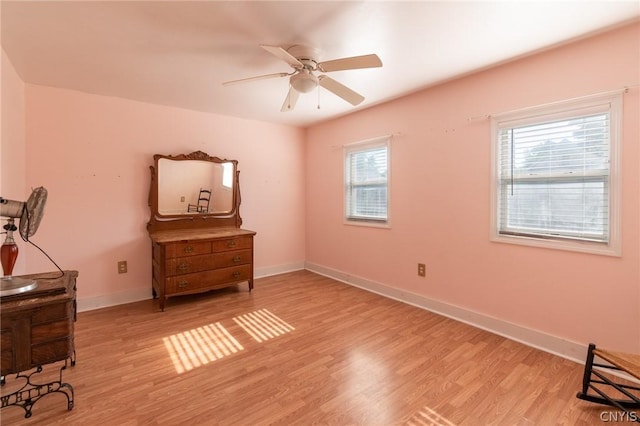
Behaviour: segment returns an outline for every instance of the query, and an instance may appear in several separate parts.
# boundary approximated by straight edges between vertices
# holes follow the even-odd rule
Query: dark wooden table
[[[74,324],[76,317],[76,287],[77,271],[55,272],[26,275],[17,278],[27,278],[35,280],[37,285],[34,289],[24,292],[0,297],[0,319],[1,385],[5,385],[7,376],[15,374],[17,380],[23,380],[25,385],[13,393],[0,395],[1,407],[20,406],[25,410],[25,417],[30,417],[33,404],[48,393],[59,392],[67,396],[69,411],[73,408],[73,389],[70,384],[62,382],[62,372],[68,365],[75,366]],[[64,361],[64,365],[60,369],[60,379],[49,383],[35,384],[31,378],[42,371],[42,365]]]

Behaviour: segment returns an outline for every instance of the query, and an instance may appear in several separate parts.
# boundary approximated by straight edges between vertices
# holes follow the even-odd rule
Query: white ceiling
[[[3,1],[1,5],[1,38],[2,46],[22,79],[27,83],[66,88],[97,94],[296,126],[305,126],[392,99],[440,82],[637,19],[640,14],[640,1],[480,1],[386,2],[307,1],[285,2],[246,1],[105,1]],[[384,64],[382,68],[331,72],[330,76],[366,97],[361,105],[354,107],[324,89],[301,96],[294,111],[280,112],[288,87],[288,78],[267,79],[229,86],[221,85],[225,81],[292,70],[287,64],[261,48],[260,44],[288,47],[295,44],[309,45],[321,49],[321,61],[376,52]]]

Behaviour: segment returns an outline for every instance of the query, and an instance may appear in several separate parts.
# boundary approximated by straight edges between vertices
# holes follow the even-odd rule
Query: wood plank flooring
[[[591,425],[601,423],[600,413],[612,409],[575,398],[581,386],[583,366],[412,306],[378,296],[305,270],[256,280],[254,291],[249,293],[246,285],[201,295],[169,299],[165,312],[159,312],[157,301],[145,301],[77,314],[76,333],[77,364],[64,372],[63,379],[75,388],[75,409],[66,411],[66,399],[60,394],[48,395],[34,405],[32,418],[25,419],[23,410],[13,406],[0,410],[2,425],[441,425]],[[15,386],[9,376],[3,394]],[[49,365],[43,374],[57,374]]]

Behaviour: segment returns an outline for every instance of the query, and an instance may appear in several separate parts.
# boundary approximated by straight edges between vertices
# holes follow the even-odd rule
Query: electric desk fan
[[[26,202],[22,202],[0,198],[0,216],[8,218],[7,223],[3,228],[7,234],[4,242],[0,250],[2,268],[5,276],[0,279],[0,296],[4,296],[21,293],[27,291],[33,290],[37,285],[36,281],[12,276],[13,268],[18,256],[18,248],[12,233],[18,229],[15,225],[15,219],[19,219],[19,232],[24,241],[28,241],[29,237],[33,236],[37,230],[43,216],[47,195],[47,190],[43,187],[39,187],[34,189]]]

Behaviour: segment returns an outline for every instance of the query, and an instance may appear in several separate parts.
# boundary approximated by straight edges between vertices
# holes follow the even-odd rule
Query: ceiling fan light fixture
[[[318,78],[309,71],[307,70],[301,70],[300,72],[294,75],[290,79],[290,83],[293,88],[297,91],[301,93],[306,93],[310,92],[316,88],[318,84]]]

